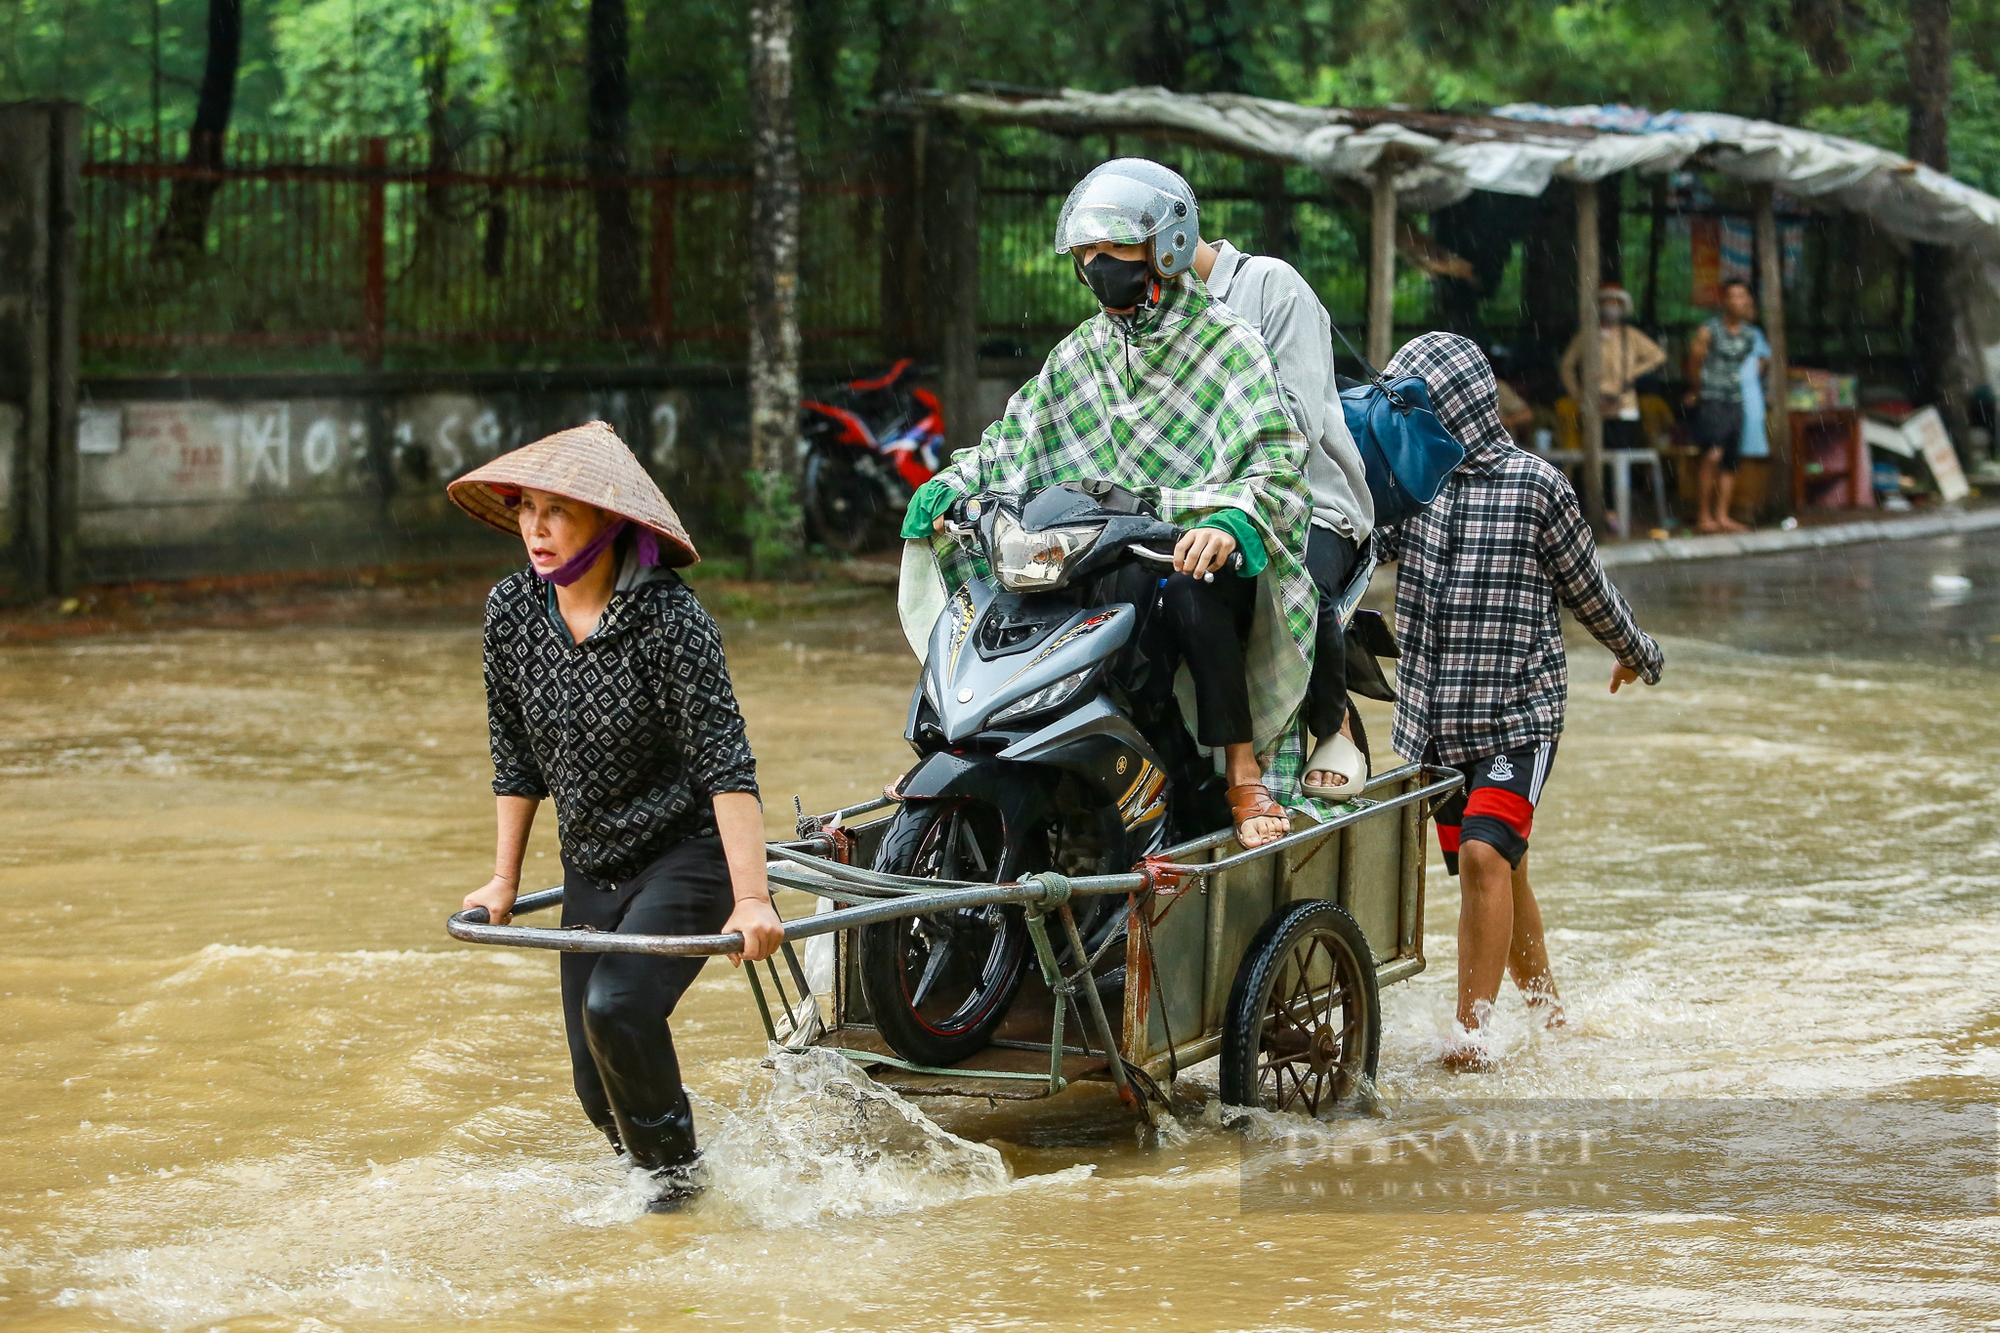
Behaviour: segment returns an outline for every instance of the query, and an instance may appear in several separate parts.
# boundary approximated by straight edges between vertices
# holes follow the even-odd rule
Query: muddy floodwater
[[[1146,1142],[1110,1096],[1086,1086],[1044,1105],[905,1104],[816,1063],[771,1068],[741,975],[712,962],[675,1019],[717,1185],[689,1214],[656,1218],[573,1103],[561,1041],[554,956],[453,945],[441,920],[490,865],[492,831],[476,622],[112,636],[0,650],[0,1326],[7,1329],[598,1330],[685,1328],[1521,1329],[1974,1328],[2000,1321],[1991,1123],[1934,1155],[1898,1146],[1912,1109],[1995,1101],[2000,1040],[2000,543],[1967,539],[1619,573],[1670,662],[1662,686],[1609,698],[1602,650],[1572,643],[1573,705],[1530,858],[1571,1026],[1544,1033],[1503,997],[1500,1073],[1453,1077],[1428,1064],[1451,1013],[1457,894],[1433,856],[1426,924],[1427,973],[1386,991],[1379,1097],[1372,1112],[1317,1123],[1265,1115],[1225,1125],[1209,1068],[1182,1073],[1174,1124]],[[777,832],[797,792],[810,810],[858,801],[908,762],[899,734],[913,672],[884,592],[824,620],[724,624]],[[1513,1106],[1557,1147],[1609,1113],[1650,1124],[1651,1147],[1575,1192],[1474,1197],[1482,1171],[1405,1162],[1394,1180],[1430,1190],[1341,1197],[1340,1179],[1369,1181],[1369,1143],[1454,1130],[1493,1157]],[[1848,1106],[1840,1133],[1798,1132],[1776,1157],[1723,1158],[1696,1132],[1722,1104]],[[545,817],[528,863],[531,881],[557,882],[553,821]],[[1576,1164],[1551,1148],[1551,1181],[1576,1183]],[[1866,1169],[1820,1178],[1847,1151]]]

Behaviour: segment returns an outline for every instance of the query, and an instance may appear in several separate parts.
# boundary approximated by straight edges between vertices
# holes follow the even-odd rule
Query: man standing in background
[[[1631,296],[1621,287],[1609,283],[1600,287],[1598,299],[1599,324],[1596,335],[1601,343],[1599,400],[1604,426],[1604,447],[1608,449],[1634,449],[1648,447],[1642,429],[1636,381],[1667,363],[1667,355],[1654,341],[1628,323],[1633,308]],[[1573,403],[1582,404],[1579,375],[1586,334],[1580,330],[1558,363],[1561,380]]]

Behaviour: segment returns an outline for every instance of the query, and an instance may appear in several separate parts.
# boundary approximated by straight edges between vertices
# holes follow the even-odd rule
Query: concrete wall
[[[609,421],[653,473],[705,555],[740,552],[748,402],[728,371],[577,373],[522,377],[304,376],[85,381],[77,435],[76,566],[81,582],[109,583],[290,570],[331,569],[509,555],[505,540],[460,514],[444,495],[445,482],[506,451],[560,429],[596,418]],[[996,420],[1028,367],[989,362],[980,385],[980,415]],[[823,373],[808,380],[810,393],[829,386]],[[0,448],[8,437],[0,415]]]
[[[267,571],[351,567],[505,554],[505,541],[456,511],[444,494],[445,483],[495,456],[559,429],[596,418],[610,422],[660,481],[699,545],[719,555],[733,551],[740,525],[744,411],[741,392],[718,377],[686,383],[595,385],[580,380],[511,388],[469,381],[435,388],[356,376],[285,380],[86,382],[78,435],[77,560],[83,582],[114,582]]]

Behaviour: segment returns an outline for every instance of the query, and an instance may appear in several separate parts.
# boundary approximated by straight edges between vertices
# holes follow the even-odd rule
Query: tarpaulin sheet
[[[1425,211],[1454,203],[1475,189],[1528,197],[1543,193],[1553,179],[1594,181],[1624,170],[1657,173],[1678,170],[1699,155],[1698,167],[1751,182],[1770,184],[1802,199],[1826,199],[1871,218],[1889,232],[1911,240],[1968,248],[2000,258],[2000,200],[1894,153],[1826,134],[1724,114],[1650,111],[1635,107],[1510,105],[1483,117],[1311,107],[1235,94],[1176,94],[1160,88],[1133,88],[1111,93],[1080,92],[1015,97],[976,93],[927,94],[920,104],[981,120],[1034,126],[1070,134],[1126,132],[1159,134],[1238,154],[1304,166],[1330,178],[1369,183],[1386,155],[1402,211]]]

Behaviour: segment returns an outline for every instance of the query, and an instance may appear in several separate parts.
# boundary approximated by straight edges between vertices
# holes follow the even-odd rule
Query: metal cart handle
[[[798,918],[783,924],[786,943],[843,930],[925,914],[1006,904],[1042,909],[1072,897],[1122,895],[1145,890],[1152,881],[1147,873],[1127,873],[1086,877],[1033,876],[1014,884],[957,887],[893,897]],[[584,929],[558,929],[492,925],[485,907],[475,907],[452,914],[446,923],[449,936],[462,941],[568,952],[634,953],[667,956],[712,956],[740,952],[743,942],[740,934],[677,936],[630,935]],[[1465,781],[1460,772],[1409,765],[1378,777],[1373,785],[1401,779],[1415,770],[1427,780],[1424,785],[1246,851],[1211,862],[1186,864],[1182,868],[1187,877],[1207,878],[1330,835],[1339,828],[1398,807],[1441,797]],[[564,891],[560,886],[520,897],[513,908],[517,916],[561,903]],[[1167,855],[1182,855],[1224,844],[1231,835],[1224,830],[1168,850]],[[1061,882],[1060,896],[1052,896],[1051,880]]]

